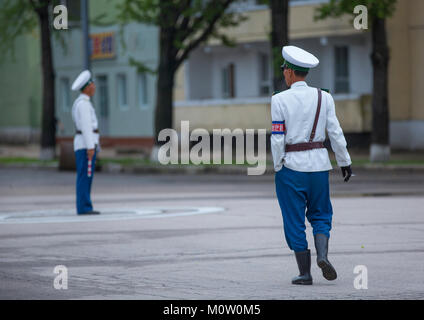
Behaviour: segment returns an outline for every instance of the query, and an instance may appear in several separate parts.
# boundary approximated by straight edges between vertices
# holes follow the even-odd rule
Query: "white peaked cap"
[[[290,64],[303,68],[312,68],[316,67],[319,63],[319,60],[312,54],[298,47],[294,46],[284,46],[282,50],[282,54],[284,59]]]
[[[89,81],[91,78],[91,73],[89,70],[85,70],[80,74],[74,82],[72,86],[72,90],[75,91],[77,91],[84,87]]]

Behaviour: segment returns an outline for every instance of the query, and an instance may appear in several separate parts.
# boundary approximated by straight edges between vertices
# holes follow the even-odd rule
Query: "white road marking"
[[[101,215],[91,215],[85,216],[76,214],[74,209],[64,210],[36,210],[20,212],[0,212],[0,224],[27,224],[50,223],[59,223],[97,221],[116,221],[123,220],[144,219],[163,218],[178,217],[223,212],[226,208],[218,207],[146,207],[142,208],[138,207],[129,207],[120,209],[107,209],[101,210]]]

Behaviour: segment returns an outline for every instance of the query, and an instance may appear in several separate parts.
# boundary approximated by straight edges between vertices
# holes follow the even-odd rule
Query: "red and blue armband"
[[[273,121],[272,124],[272,134],[285,134],[286,132],[285,121]]]

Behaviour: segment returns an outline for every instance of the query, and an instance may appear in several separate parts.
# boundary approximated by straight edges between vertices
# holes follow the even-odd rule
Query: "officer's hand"
[[[91,161],[94,156],[95,150],[96,149],[89,149],[88,151],[87,149],[87,154],[88,160],[89,160]]]
[[[345,182],[348,182],[350,178],[352,175],[352,170],[350,164],[349,166],[343,167],[341,167],[342,174]]]

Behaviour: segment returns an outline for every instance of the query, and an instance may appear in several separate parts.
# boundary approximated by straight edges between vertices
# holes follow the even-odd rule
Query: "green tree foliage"
[[[245,19],[241,13],[229,9],[230,5],[238,0],[125,0],[118,6],[119,12],[119,19],[123,24],[134,22],[145,23],[159,27],[159,44],[160,50],[159,65],[156,71],[158,75],[155,122],[155,132],[157,137],[161,129],[172,128],[173,89],[175,73],[179,67],[188,57],[192,51],[212,38],[219,39],[226,45],[234,45],[234,40],[229,38],[222,30],[226,28],[236,26]],[[132,59],[131,63],[143,69],[142,64]]]
[[[120,9],[119,20],[123,23],[128,23],[132,21],[154,25],[172,34],[171,41],[172,39],[173,55],[176,60],[175,68],[178,68],[182,62],[186,59],[191,51],[210,38],[215,38],[219,39],[226,45],[234,45],[234,41],[226,36],[225,33],[218,31],[228,27],[232,27],[236,26],[244,19],[241,14],[233,11],[226,11],[231,4],[237,0],[145,0],[124,0],[122,4],[117,7]]]

